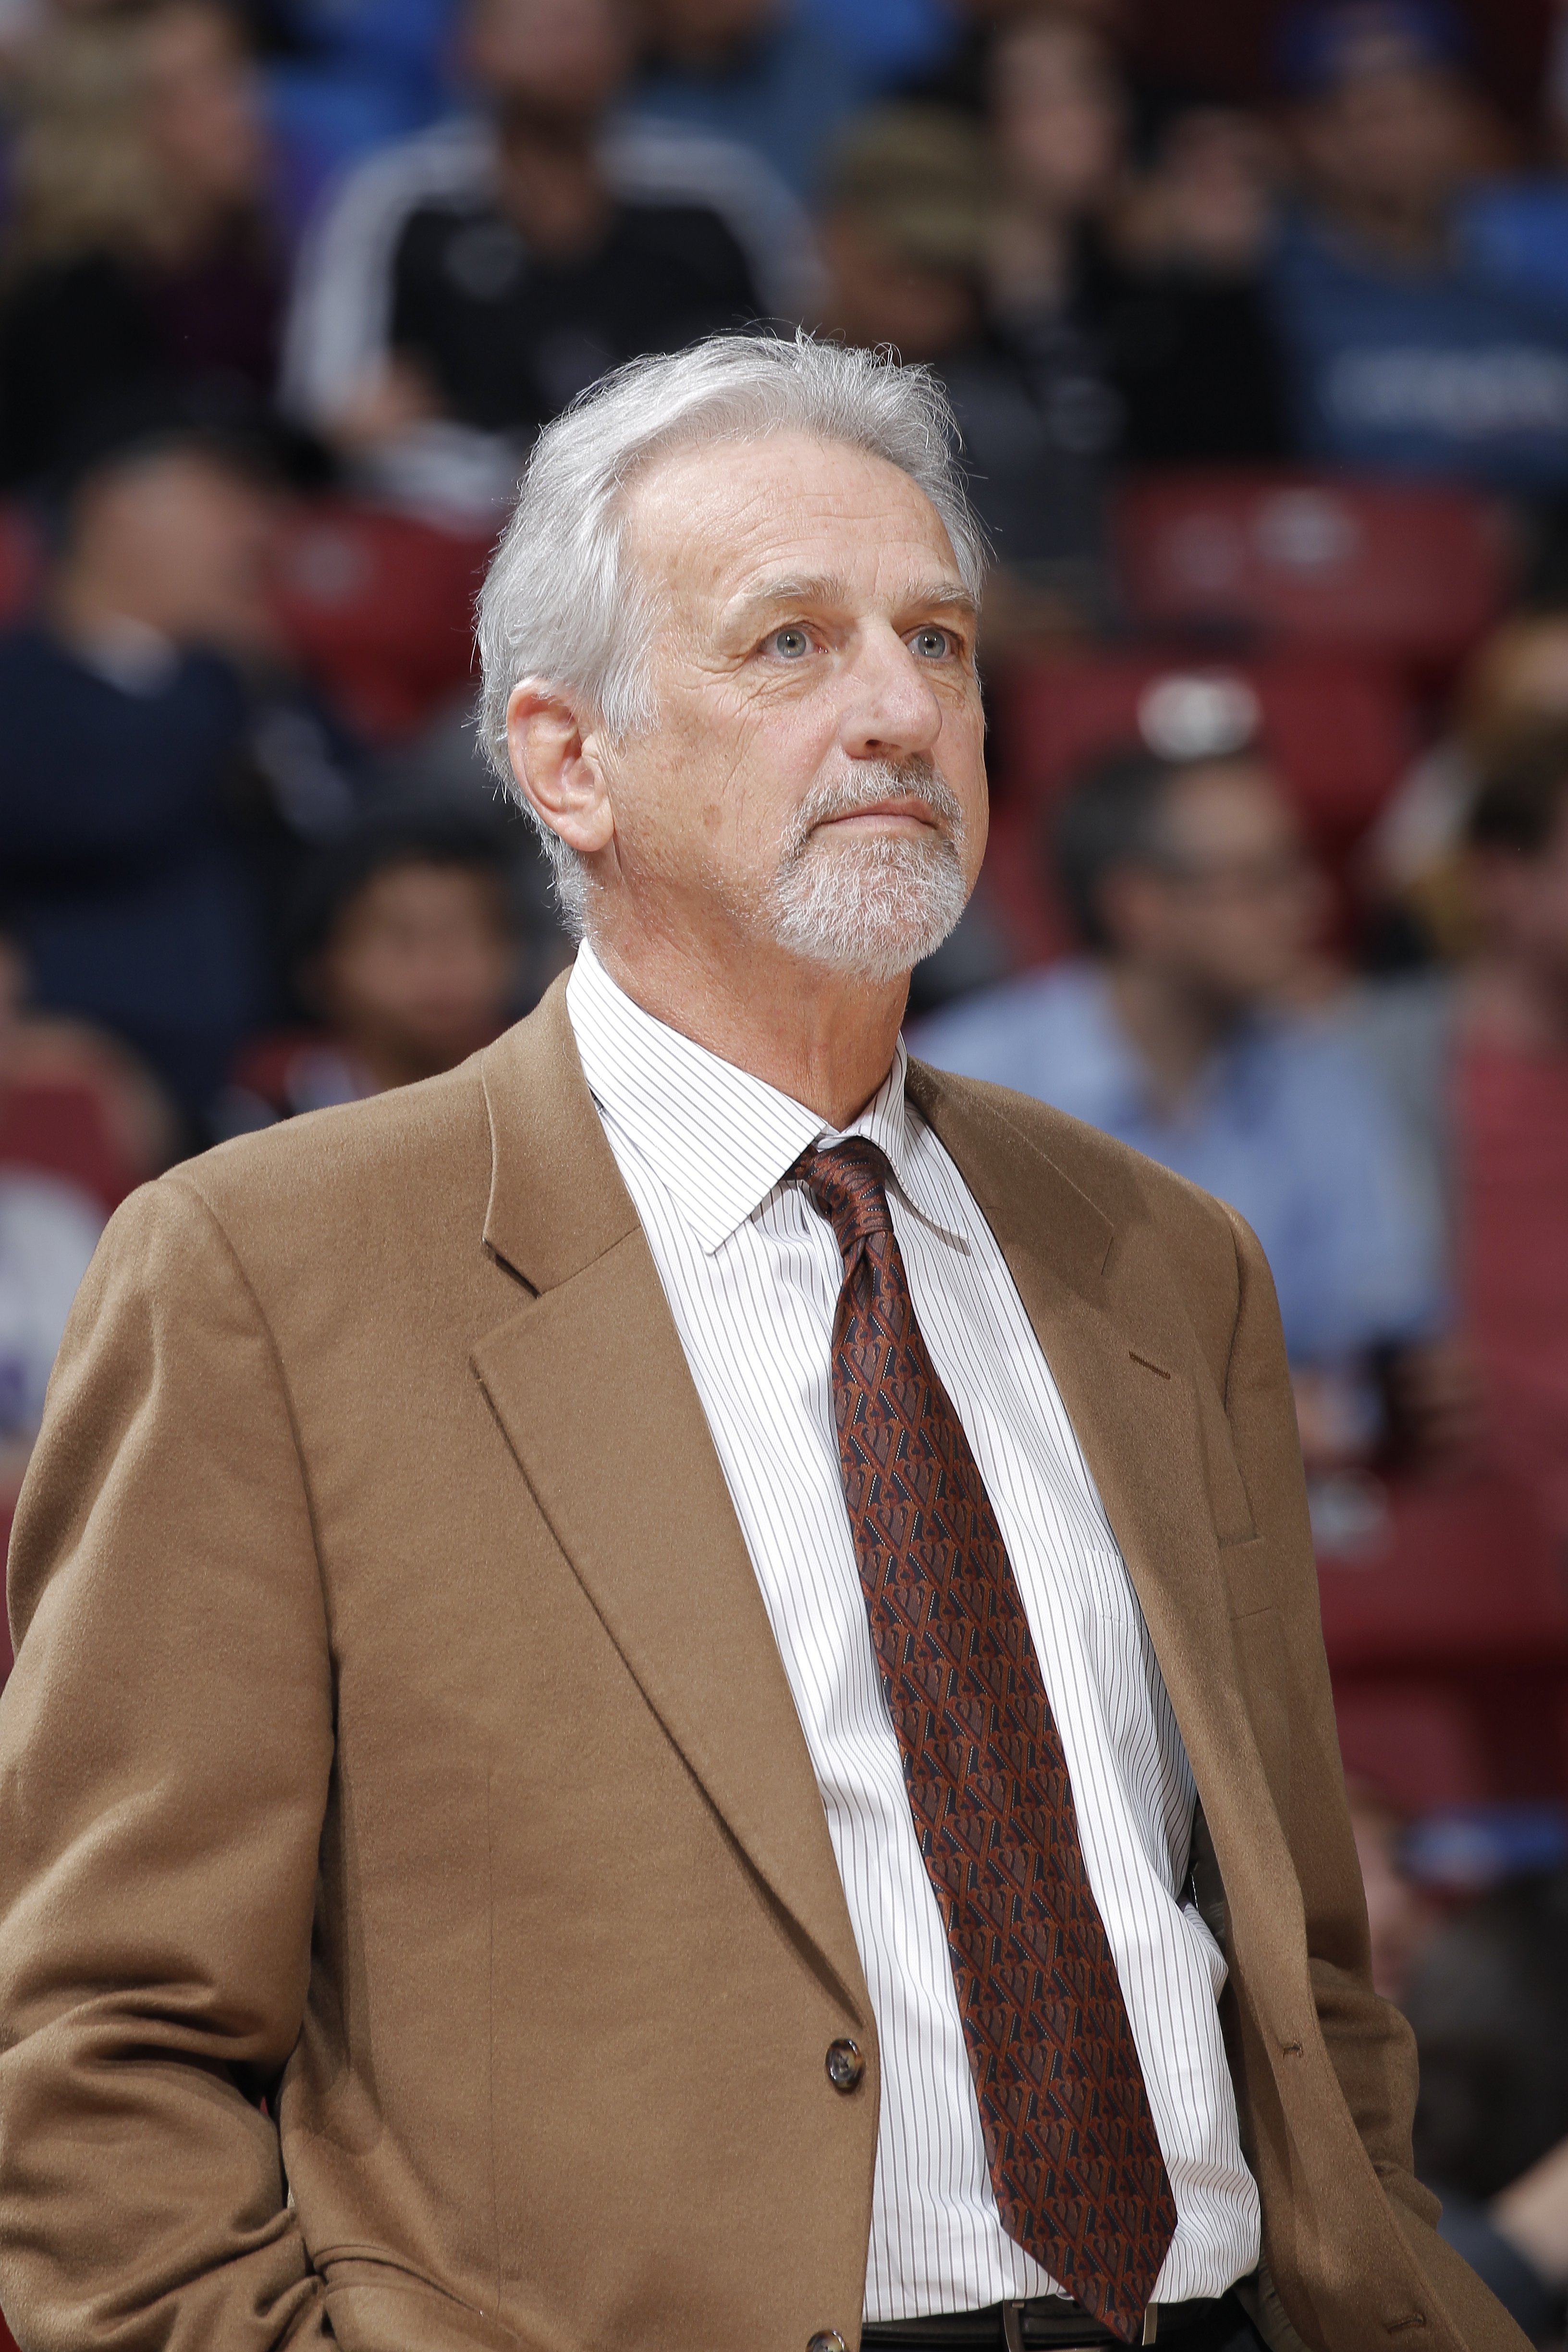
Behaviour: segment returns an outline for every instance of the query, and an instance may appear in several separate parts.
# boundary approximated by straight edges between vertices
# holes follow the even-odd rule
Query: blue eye
[[[788,626],[775,632],[769,641],[771,649],[783,659],[793,661],[801,659],[810,649],[810,641],[806,632],[798,626]]]
[[[952,650],[952,640],[947,631],[932,626],[927,626],[917,631],[910,641],[911,647],[921,658],[934,660],[944,658]]]

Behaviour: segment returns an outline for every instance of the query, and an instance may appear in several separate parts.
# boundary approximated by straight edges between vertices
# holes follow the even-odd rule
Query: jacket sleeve
[[[188,1180],[174,1175],[136,1194],[113,1219],[73,1309],[16,1519],[8,1592],[17,1663],[0,1705],[0,2301],[25,2352],[247,2352],[328,2341],[321,2287],[287,2202],[276,2129],[260,2103],[296,2042],[307,1993],[318,1850],[334,1744],[328,1643],[308,1498],[280,1367],[263,1317],[223,1233]]]

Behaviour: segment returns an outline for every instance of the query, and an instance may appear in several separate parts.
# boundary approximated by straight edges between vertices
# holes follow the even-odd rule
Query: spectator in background
[[[109,1210],[162,1163],[159,1106],[113,1044],[68,1024],[36,1021],[24,1012],[25,961],[13,938],[0,929],[0,1557],[4,1557],[19,1487],[41,1417],[45,1391],[68,1309]],[[11,1655],[4,1610],[0,1610],[0,1685],[9,1673]]]
[[[1277,1283],[1308,1463],[1323,1467],[1364,1454],[1381,1432],[1380,1399],[1370,1370],[1378,1351],[1418,1346],[1444,1312],[1436,1223],[1399,1129],[1355,1049],[1321,1017],[1291,1012],[1287,1000],[1308,962],[1323,896],[1285,793],[1254,753],[1173,761],[1140,750],[1110,759],[1078,785],[1063,805],[1056,841],[1060,886],[1089,955],[956,1004],[911,1035],[911,1048],[939,1066],[1017,1088],[1099,1126],[1235,1205],[1258,1233]]]
[[[287,704],[267,593],[277,498],[247,447],[214,437],[173,411],[136,404],[103,421],[77,452],[38,617],[0,635],[0,865],[40,1006],[103,1024],[141,1052],[198,1129],[241,1038],[271,1013],[275,998],[258,866],[290,808],[295,830],[331,829],[352,807],[351,783],[319,750],[296,771],[266,719]]]
[[[988,118],[1008,199],[994,243],[992,273],[993,309],[1023,349],[1049,349],[1053,338],[1079,310],[1087,256],[1123,182],[1127,101],[1113,51],[1091,25],[1066,9],[1026,13],[1002,27],[990,47],[987,75]],[[1098,446],[1106,447],[1111,434],[1104,413],[1097,418]]]
[[[1077,392],[1061,420],[1085,450],[1142,463],[1263,460],[1283,455],[1287,434],[1281,370],[1261,274],[1271,229],[1272,192],[1268,145],[1259,127],[1221,109],[1192,109],[1170,118],[1152,172],[1136,176],[1127,152],[1128,100],[1113,50],[1100,31],[1078,13],[1058,8],[1022,14],[994,37],[989,65],[990,113],[1008,194],[993,262],[993,316],[1025,363],[1059,376],[1066,346],[1080,376],[1091,366],[1100,388]]]
[[[1476,944],[1465,849],[1466,827],[1484,775],[1518,745],[1555,724],[1568,725],[1568,609],[1547,609],[1510,614],[1476,649],[1461,676],[1451,729],[1426,750],[1372,828],[1363,856],[1363,875],[1395,947],[1413,948],[1417,961],[1425,953],[1460,959]]]
[[[287,335],[286,395],[295,414],[334,443],[368,483],[439,517],[471,521],[496,516],[510,500],[533,434],[609,367],[642,351],[675,351],[707,331],[735,327],[762,312],[789,312],[807,288],[808,233],[792,199],[758,157],[689,129],[611,119],[634,63],[630,26],[617,0],[467,0],[461,23],[464,62],[486,110],[385,151],[355,172],[305,246]]]
[[[1102,615],[1110,603],[1099,436],[1083,428],[1106,399],[1085,347],[1068,327],[1027,354],[985,324],[986,266],[998,215],[996,182],[983,133],[970,119],[931,106],[910,103],[868,111],[851,126],[834,151],[827,173],[818,236],[827,278],[824,325],[841,339],[868,347],[890,343],[906,362],[929,362],[942,376],[960,425],[973,499],[992,540],[995,561],[987,591],[984,651],[987,659]]]
[[[1289,22],[1281,59],[1297,104],[1295,126],[1309,201],[1287,226],[1275,256],[1274,291],[1296,392],[1301,443],[1310,456],[1380,471],[1451,476],[1524,493],[1568,483],[1568,308],[1485,271],[1459,237],[1458,198],[1482,156],[1476,106],[1458,76],[1459,45],[1453,19],[1438,0],[1345,0],[1300,11]]]
[[[1512,282],[1561,310],[1568,310],[1568,184],[1555,176],[1542,179],[1504,178],[1484,182],[1466,194],[1457,225],[1463,252],[1473,268],[1500,284]]]
[[[1346,1791],[1367,1906],[1373,1981],[1376,1992],[1400,2006],[1410,1977],[1438,1923],[1430,1898],[1409,1874],[1403,1850],[1407,1821],[1376,1787],[1351,1775]]]
[[[1461,233],[1468,251],[1489,274],[1534,288],[1559,305],[1568,307],[1568,6],[1563,0],[1547,0],[1552,22],[1546,32],[1540,91],[1542,173],[1486,180],[1468,193],[1462,213]]]
[[[1490,1450],[1531,1490],[1558,1539],[1568,1545],[1568,730],[1560,730],[1502,758],[1485,781],[1468,824],[1470,877],[1479,945],[1460,982],[1450,1098],[1457,1152],[1458,1244],[1465,1324],[1482,1388]]]
[[[424,129],[450,106],[451,0],[269,0],[273,53],[266,63],[268,115],[274,137],[279,207],[287,225],[298,232],[340,174],[375,149]]]
[[[1562,2336],[1568,2277],[1568,1872],[1505,1885],[1447,1924],[1428,1945],[1405,1991],[1405,2008],[1417,2037],[1421,2091],[1414,2125],[1416,2172],[1443,2198],[1441,2230],[1536,2343]]]
[[[952,57],[960,37],[951,0],[795,0],[795,10],[805,22],[826,27],[848,60],[868,96],[899,89],[917,76],[942,67]]]
[[[95,1202],[79,1188],[58,1178],[0,1165],[0,1551],[7,1540],[21,1481],[41,1421],[47,1386],[73,1297],[94,1251],[105,1219]],[[3,1614],[0,1611],[0,1685],[9,1671],[12,1657]]]
[[[1460,1370],[1474,1396],[1474,1443],[1528,1494],[1558,1541],[1568,1542],[1568,717],[1555,724],[1502,733],[1486,756],[1462,823],[1462,860],[1455,875],[1454,927],[1468,950],[1461,965],[1364,988],[1354,1008],[1358,1040],[1378,1071],[1384,1099],[1401,1117],[1447,1210],[1450,1253],[1458,1269]]]
[[[947,0],[951,25],[945,52],[929,69],[914,68],[914,78],[904,86],[904,94],[915,100],[935,101],[984,118],[989,110],[993,48],[998,37],[1018,19],[1039,14],[1042,0]],[[1121,42],[1133,11],[1130,0],[1056,0],[1052,15],[1081,22],[1104,40]]]
[[[1159,131],[1150,167],[1135,178],[1119,211],[1108,247],[1089,276],[1085,296],[1123,413],[1120,454],[1131,463],[1149,466],[1281,462],[1292,450],[1287,373],[1268,294],[1267,268],[1274,235],[1278,170],[1273,143],[1260,121],[1228,107],[1190,104],[1170,110]]]
[[[446,1071],[493,1039],[518,1013],[519,940],[503,847],[495,835],[448,814],[390,813],[360,827],[321,856],[304,881],[294,929],[297,992],[321,1015],[317,1032],[261,1039],[241,1055],[225,1101],[224,1124],[230,1133],[255,1129],[297,1113],[352,1101]]]
[[[112,1212],[135,1186],[157,1174],[174,1156],[178,1134],[172,1110],[153,1080],[123,1045],[108,1034],[60,1017],[39,1013],[29,1004],[26,959],[13,930],[0,927],[0,1169],[61,1179],[87,1193],[103,1214]]]
[[[859,93],[850,61],[826,22],[808,19],[786,0],[641,0],[639,16],[646,41],[646,65],[634,101],[638,115],[681,123],[742,142],[763,155],[782,179],[805,197],[812,192],[827,140],[854,107]]]
[[[281,284],[264,205],[266,155],[253,74],[229,11],[206,0],[158,0],[142,10],[56,20],[30,49],[14,166],[14,215],[0,266],[0,481],[35,480],[56,461],[85,411],[116,392],[150,384],[200,390],[211,406],[252,405],[270,394],[277,366]]]

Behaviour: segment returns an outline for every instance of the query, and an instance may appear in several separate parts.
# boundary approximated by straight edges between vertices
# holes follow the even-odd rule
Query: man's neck
[[[1195,988],[1185,987],[1167,974],[1133,962],[1113,961],[1106,967],[1112,1000],[1120,1024],[1148,1072],[1153,1100],[1163,1113],[1178,1111],[1192,1094],[1214,1054],[1237,1024],[1237,1013]]]
[[[881,1086],[893,1062],[908,992],[908,976],[879,983],[806,961],[764,945],[753,945],[745,961],[644,937],[633,944],[605,936],[593,940],[593,950],[609,976],[643,1010],[734,1067],[741,1067],[812,1110],[836,1129],[847,1129]]]

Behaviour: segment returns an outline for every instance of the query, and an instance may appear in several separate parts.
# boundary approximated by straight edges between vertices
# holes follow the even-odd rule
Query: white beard
[[[955,797],[924,757],[903,762],[857,762],[853,782],[817,789],[799,809],[775,877],[763,898],[762,914],[777,943],[803,958],[882,983],[907,972],[951,935],[969,896],[962,857],[963,812]],[[917,796],[944,820],[947,829],[929,828],[921,835],[837,836],[816,828],[894,794]]]

